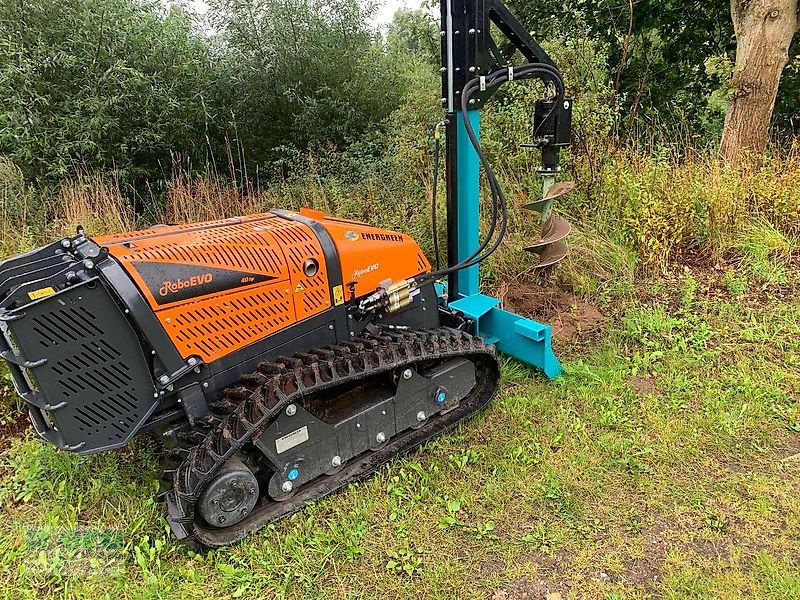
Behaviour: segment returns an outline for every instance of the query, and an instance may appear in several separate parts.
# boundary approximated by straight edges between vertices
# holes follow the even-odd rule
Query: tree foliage
[[[730,12],[730,0],[566,0],[508,0],[514,12],[535,35],[544,39],[558,37],[568,40],[583,36],[605,43],[609,49],[608,68],[628,116],[621,124],[630,127],[640,116],[647,127],[668,123],[671,127],[676,124],[716,141],[721,133],[725,109],[716,101],[723,97],[731,70],[708,73],[706,67],[709,61],[716,65],[722,60],[732,62],[736,44]],[[788,76],[780,87],[775,119],[785,130],[798,118],[797,98],[800,93],[800,77]],[[797,57],[800,48],[796,42],[791,56]]]
[[[0,94],[4,98],[0,118],[0,151],[16,162],[30,179],[57,180],[73,172],[77,165],[90,169],[114,168],[128,179],[157,172],[172,150],[203,156],[204,92],[208,87],[208,53],[204,41],[192,33],[190,16],[178,9],[166,11],[159,2],[123,0],[60,0],[10,1],[0,2]]]
[[[281,147],[302,148],[327,143],[340,147],[383,121],[399,104],[404,92],[400,72],[386,54],[378,37],[365,23],[373,10],[356,0],[211,0],[211,17],[219,33],[215,49],[218,101],[225,109],[227,124],[239,147],[245,150],[245,160],[262,164],[281,156]]]

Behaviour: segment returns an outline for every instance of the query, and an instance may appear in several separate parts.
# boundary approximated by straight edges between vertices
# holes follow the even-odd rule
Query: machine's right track
[[[387,461],[409,451],[481,410],[489,403],[498,385],[499,370],[494,348],[466,332],[443,327],[436,329],[381,333],[262,364],[256,373],[244,377],[238,385],[226,390],[223,405],[228,413],[223,419],[216,419],[201,441],[192,447],[172,475],[172,487],[166,495],[169,512],[168,520],[175,534],[191,547],[219,547],[235,542],[273,522],[300,510],[307,501],[318,499],[352,482],[366,477]],[[322,391],[326,391],[415,365],[435,363],[456,358],[466,358],[475,365],[476,384],[455,408],[431,418],[421,427],[400,432],[377,451],[369,451],[358,456],[333,475],[323,475],[303,486],[289,499],[277,502],[264,495],[250,514],[238,524],[222,528],[208,525],[196,512],[196,504],[203,490],[227,461],[261,435],[287,406]]]

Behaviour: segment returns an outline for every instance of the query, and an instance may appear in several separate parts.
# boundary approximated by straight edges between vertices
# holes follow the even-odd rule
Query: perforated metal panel
[[[224,294],[214,303],[194,303],[162,311],[159,316],[182,356],[200,356],[206,363],[218,356],[235,351],[292,323],[295,319],[291,296],[286,282],[278,284],[265,285],[239,292]]]
[[[281,245],[288,264],[292,290],[294,298],[296,316],[298,320],[314,315],[331,306],[330,293],[324,255],[318,240],[311,230],[304,225],[293,221],[281,221],[272,228],[272,234]],[[307,276],[304,272],[304,266],[307,260],[315,260],[318,270],[313,276]]]
[[[79,449],[81,453],[121,446],[132,437],[157,404],[151,374],[144,357],[138,338],[120,310],[97,279],[25,306],[24,317],[8,322],[9,333],[19,354],[34,364],[22,370],[29,390],[18,390],[22,393],[33,393],[44,408],[42,413],[51,426],[60,445]]]

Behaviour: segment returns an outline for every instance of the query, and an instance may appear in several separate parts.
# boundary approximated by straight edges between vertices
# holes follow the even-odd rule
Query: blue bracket
[[[450,302],[449,306],[475,322],[475,333],[490,344],[495,344],[499,351],[540,369],[551,379],[561,374],[561,366],[552,349],[550,327],[499,308],[500,300],[480,293],[478,265],[463,270],[457,280],[457,299]],[[469,257],[479,244],[479,196],[480,188],[478,156],[469,140],[461,111],[456,111],[455,116],[457,155],[456,165],[457,183],[456,187],[457,211],[457,238],[458,260]],[[467,115],[475,133],[479,136],[480,122],[480,110],[470,110]]]
[[[489,344],[495,344],[498,350],[519,360],[539,368],[551,379],[560,375],[562,371],[561,366],[552,349],[551,340],[551,327],[499,308],[500,300],[480,293],[451,302],[450,307],[461,312],[468,318],[474,320],[476,334],[484,339]]]

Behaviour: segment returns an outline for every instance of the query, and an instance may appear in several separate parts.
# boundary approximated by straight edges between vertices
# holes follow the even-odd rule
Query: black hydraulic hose
[[[474,101],[471,97],[475,90],[480,87],[480,78],[475,78],[466,84],[462,96],[462,117],[470,140],[477,153],[486,172],[493,198],[491,226],[483,242],[473,254],[452,267],[443,271],[450,272],[476,265],[484,260],[497,249],[505,234],[507,213],[505,197],[489,162],[482,150],[467,115],[468,106]],[[542,75],[541,71],[547,71],[551,79],[555,80],[563,96],[563,84],[557,71],[548,65],[528,64],[516,69],[516,79],[523,79]],[[508,69],[501,69],[490,74],[484,81],[486,88],[498,85],[510,79]],[[498,213],[502,211],[503,215],[500,234],[490,250],[484,254],[480,254],[488,245],[493,236],[497,226]]]
[[[484,78],[482,83],[480,77],[469,80],[462,91],[461,100],[462,118],[470,141],[485,171],[492,195],[492,217],[489,231],[477,249],[468,257],[445,269],[439,269],[438,254],[437,252],[437,270],[431,273],[420,275],[414,279],[420,284],[478,264],[483,261],[496,251],[506,234],[508,213],[506,199],[491,165],[482,149],[468,116],[469,107],[474,103],[473,94],[483,86],[486,89],[502,84],[510,79],[509,69],[505,68],[494,71]],[[534,77],[553,82],[556,87],[556,101],[547,118],[549,118],[555,108],[563,99],[565,91],[563,81],[557,69],[549,65],[537,63],[531,63],[514,68],[513,75],[515,80],[529,79]],[[497,238],[492,242],[498,223],[498,215],[503,215]]]

